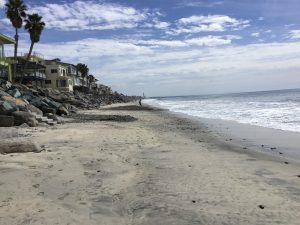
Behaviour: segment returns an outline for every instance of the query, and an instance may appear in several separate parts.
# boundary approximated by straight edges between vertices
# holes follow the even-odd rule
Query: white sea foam
[[[263,92],[227,95],[203,96],[171,97],[151,99],[145,100],[145,103],[167,109],[174,112],[182,113],[193,116],[205,118],[235,121],[241,123],[261,126],[271,128],[291,131],[300,132],[300,90],[292,90],[290,91],[281,91]]]

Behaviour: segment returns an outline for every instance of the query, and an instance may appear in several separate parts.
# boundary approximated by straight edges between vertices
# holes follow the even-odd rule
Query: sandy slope
[[[182,225],[201,224],[205,225],[214,224],[284,224],[293,225],[300,224],[300,177],[300,166],[295,163],[286,164],[281,160],[255,153],[243,153],[243,148],[218,141],[205,127],[201,127],[183,119],[175,118],[163,111],[135,110],[104,110],[84,112],[91,115],[107,114],[130,115],[136,117],[139,121],[125,122],[91,121],[84,123],[70,123],[48,129],[42,127],[37,130],[27,129],[33,134],[32,138],[40,144],[45,151],[38,153],[0,155],[0,225],[29,224],[39,225],[70,224],[86,225],[101,224],[131,224],[162,225],[175,224]],[[264,210],[258,207],[263,204]]]

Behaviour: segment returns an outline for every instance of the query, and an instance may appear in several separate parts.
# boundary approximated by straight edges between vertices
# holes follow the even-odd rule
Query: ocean
[[[214,95],[184,96],[150,98],[143,100],[147,104],[167,109],[171,111],[197,117],[212,119],[218,119],[238,122],[241,123],[289,131],[300,132],[300,89],[296,89],[292,90],[265,91],[261,92],[237,93],[232,94]]]

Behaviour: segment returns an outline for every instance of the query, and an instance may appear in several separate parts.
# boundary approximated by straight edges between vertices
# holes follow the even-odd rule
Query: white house
[[[68,76],[68,66],[65,64],[56,59],[52,60],[45,60],[44,63],[46,67],[46,76],[47,78],[45,82],[46,87],[49,88],[57,89],[61,91],[72,92],[73,90],[73,81],[72,77]]]

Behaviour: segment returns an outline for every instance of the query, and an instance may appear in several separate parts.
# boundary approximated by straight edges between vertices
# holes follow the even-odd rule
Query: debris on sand
[[[34,152],[36,153],[41,152],[41,150],[34,142],[26,140],[27,141],[21,140],[1,140],[0,145],[0,152],[1,154],[20,153],[30,152]]]

